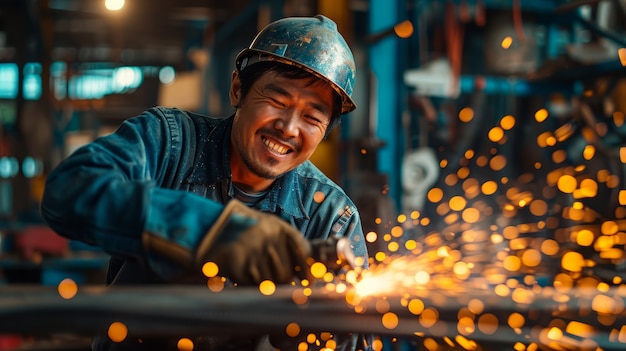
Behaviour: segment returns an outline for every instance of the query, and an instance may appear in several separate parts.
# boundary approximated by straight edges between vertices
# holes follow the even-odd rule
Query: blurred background
[[[228,89],[235,56],[248,45],[256,33],[269,22],[287,16],[310,16],[320,13],[334,20],[353,50],[358,66],[354,98],[358,106],[320,146],[311,160],[346,191],[359,207],[373,266],[396,263],[396,281],[385,278],[373,286],[400,289],[406,277],[449,291],[491,286],[499,297],[519,288],[555,287],[561,302],[576,288],[590,288],[603,293],[622,286],[626,275],[626,173],[626,0],[151,0],[0,0],[0,286],[23,284],[55,286],[70,279],[77,284],[102,284],[108,257],[97,249],[56,236],[39,218],[39,205],[47,173],[78,147],[115,130],[121,122],[155,105],[171,106],[213,116],[227,116],[234,112],[228,101]],[[611,342],[625,343],[624,308],[623,297],[594,305],[590,325],[611,329]],[[556,342],[550,346],[559,350],[597,349]],[[511,295],[516,303],[524,303],[527,295]],[[554,320],[551,326],[562,327],[566,322]]]
[[[265,24],[285,16],[324,14],[334,20],[353,50],[358,67],[354,98],[358,106],[320,147],[311,160],[343,187],[358,205],[373,259],[381,262],[393,253],[410,252],[417,246],[445,246],[462,253],[465,261],[486,269],[514,271],[550,282],[564,268],[579,278],[592,261],[597,280],[621,284],[626,225],[624,177],[626,158],[624,116],[626,109],[626,0],[457,0],[453,1],[393,0],[0,0],[0,284],[23,283],[55,285],[68,276],[80,283],[101,282],[107,258],[97,250],[59,238],[44,225],[37,211],[47,173],[76,148],[113,130],[123,121],[154,105],[172,106],[214,116],[229,116],[233,111],[227,95],[235,57]],[[552,241],[581,254],[573,270],[545,246]],[[521,258],[518,268],[506,267],[510,255]]]

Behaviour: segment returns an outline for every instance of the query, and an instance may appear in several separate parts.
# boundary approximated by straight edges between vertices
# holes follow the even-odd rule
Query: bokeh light
[[[57,290],[60,296],[65,299],[70,299],[74,297],[77,293],[78,291],[78,287],[77,283],[73,280],[69,278],[66,278],[61,281],[57,286]]]
[[[114,342],[121,342],[125,340],[128,335],[128,330],[125,324],[121,322],[114,322],[109,325],[108,332],[108,337]]]
[[[263,295],[267,295],[268,296],[274,294],[276,291],[276,285],[273,281],[269,280],[263,280],[259,285],[259,290]]]
[[[194,344],[192,340],[188,338],[182,338],[178,340],[177,345],[177,349],[180,351],[192,351],[194,348]]]

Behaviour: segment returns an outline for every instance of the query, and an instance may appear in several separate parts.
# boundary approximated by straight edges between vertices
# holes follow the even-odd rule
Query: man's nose
[[[290,108],[283,110],[280,116],[275,123],[275,128],[276,128],[282,131],[284,135],[292,137],[298,135],[300,128],[301,119],[297,112],[295,108]]]

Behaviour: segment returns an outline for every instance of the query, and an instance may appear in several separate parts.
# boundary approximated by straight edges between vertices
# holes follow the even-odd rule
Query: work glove
[[[264,280],[271,280],[276,283],[286,283],[292,281],[295,276],[306,280],[310,270],[307,263],[311,250],[309,243],[301,233],[281,218],[273,214],[266,213],[255,210],[236,200],[231,200],[226,206],[209,232],[200,243],[197,252],[197,264],[201,265],[208,261],[214,261],[226,275],[235,282],[241,284],[257,284]]]
[[[271,280],[277,284],[289,283],[295,278],[310,279],[310,269],[307,260],[311,253],[310,245],[300,232],[278,216],[253,209],[234,199],[229,201],[214,224],[192,252],[151,233],[144,233],[143,242],[147,251],[158,254],[185,267],[199,272],[204,263],[211,261],[219,266],[219,275],[229,278],[232,282],[242,285],[257,284],[264,280]]]

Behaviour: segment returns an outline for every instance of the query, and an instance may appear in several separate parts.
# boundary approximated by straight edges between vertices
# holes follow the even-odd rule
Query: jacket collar
[[[260,202],[257,208],[261,210],[276,213],[276,209],[280,208],[283,213],[295,218],[300,218],[309,219],[302,202],[302,186],[299,179],[296,168],[276,179],[265,199]]]

